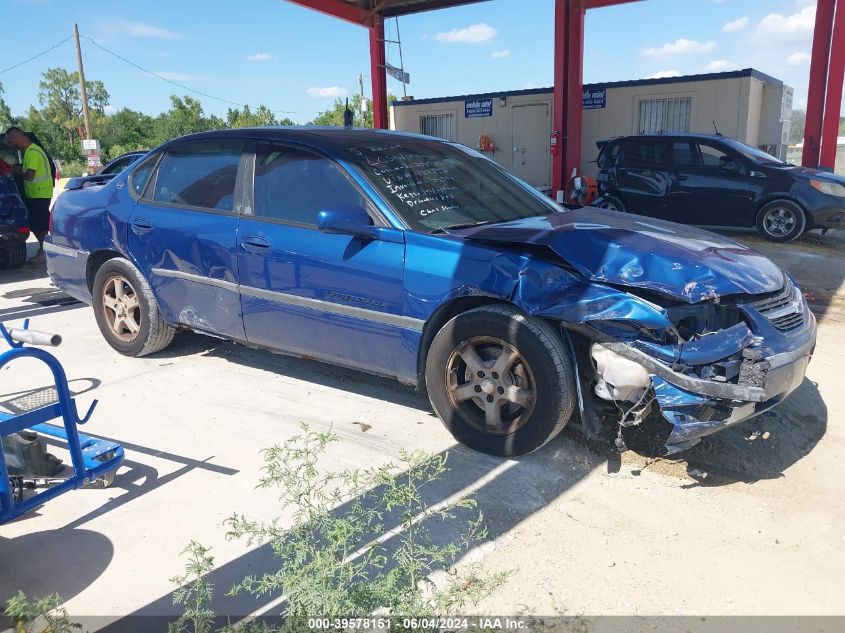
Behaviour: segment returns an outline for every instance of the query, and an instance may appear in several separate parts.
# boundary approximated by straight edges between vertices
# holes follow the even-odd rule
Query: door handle
[[[680,175],[676,175],[676,180],[679,181],[684,181],[689,180],[689,175],[683,174],[678,174]]]
[[[270,242],[266,239],[259,236],[251,235],[243,238],[242,241],[242,245],[244,249],[252,252],[263,252],[270,248]]]
[[[134,233],[138,235],[146,234],[152,231],[154,227],[152,223],[148,219],[144,218],[137,218],[131,222],[131,228]]]

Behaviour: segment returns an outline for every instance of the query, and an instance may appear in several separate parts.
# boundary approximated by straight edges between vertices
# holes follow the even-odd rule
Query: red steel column
[[[836,156],[836,148],[842,100],[843,86],[845,79],[845,0],[837,0],[830,50],[827,79],[823,122],[821,136],[821,144],[819,165],[829,168],[833,170],[835,166]]]
[[[831,38],[836,0],[818,0],[817,4],[809,81],[807,106],[802,159],[802,165],[808,167],[815,167],[819,165],[823,112],[828,71],[828,66],[831,48]]]
[[[570,0],[555,0],[554,85],[553,102],[552,135],[556,140],[556,145],[553,149],[552,158],[552,188],[555,195],[564,189],[567,180],[566,171],[564,138],[566,137],[566,129],[567,119],[566,115],[567,91],[568,26]]]
[[[372,85],[373,99],[373,108],[374,128],[379,129],[385,129],[389,128],[387,97],[386,64],[384,18],[379,14],[374,14],[372,25],[369,29]]]
[[[580,172],[581,157],[583,99],[583,66],[585,10],[583,6],[583,0],[570,0],[568,19],[568,37],[566,113],[565,172],[564,183],[568,180],[574,168]]]

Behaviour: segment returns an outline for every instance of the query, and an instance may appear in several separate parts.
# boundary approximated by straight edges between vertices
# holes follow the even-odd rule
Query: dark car
[[[102,167],[98,173],[94,175],[71,178],[65,186],[65,190],[79,189],[104,184],[112,179],[118,174],[136,162],[149,152],[146,150],[126,153],[117,157]]]
[[[30,233],[27,210],[21,198],[11,171],[0,170],[0,269],[10,269],[22,267],[26,260],[26,242]]]
[[[591,437],[640,423],[654,412],[672,424],[667,446],[672,452],[695,444],[702,437],[776,406],[801,383],[815,344],[815,321],[793,279],[753,249],[703,230],[596,208],[562,208],[469,147],[428,137],[382,131],[308,127],[219,130],[170,141],[103,186],[64,192],[54,207],[52,233],[45,244],[49,274],[58,288],[90,304],[105,340],[122,355],[141,356],[165,349],[177,330],[189,330],[388,376],[426,389],[434,409],[456,439],[476,449],[499,455],[526,454],[548,443],[575,415]]]
[[[789,242],[810,229],[845,229],[845,178],[831,173],[792,165],[739,141],[719,135],[667,134],[622,137],[599,143],[597,184],[601,195],[596,205],[687,224],[739,228],[755,228],[766,239],[777,242]]]

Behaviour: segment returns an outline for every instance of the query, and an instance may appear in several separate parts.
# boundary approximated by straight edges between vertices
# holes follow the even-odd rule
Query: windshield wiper
[[[481,226],[492,224],[499,222],[498,220],[486,220],[488,221],[483,221],[472,223],[459,224],[447,226],[439,226],[431,232],[433,233],[444,232],[451,230],[457,230],[476,227]]]

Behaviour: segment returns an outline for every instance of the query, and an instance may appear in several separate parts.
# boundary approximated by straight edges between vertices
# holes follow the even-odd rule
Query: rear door
[[[240,339],[244,337],[238,289],[236,240],[239,206],[235,204],[237,183],[244,145],[242,140],[226,138],[191,141],[172,146],[160,160],[130,218],[128,241],[129,253],[151,285],[167,320],[195,329]]]
[[[755,188],[758,184],[748,173],[743,161],[731,151],[715,142],[701,142],[679,139],[672,144],[672,151],[676,167],[670,197],[670,218],[681,223],[717,226],[751,226],[753,222]]]
[[[332,160],[302,147],[273,142],[255,143],[253,188],[240,223],[238,253],[243,315],[247,339],[253,343],[387,375],[396,375],[400,359],[407,355],[402,316],[404,304],[404,237],[401,231],[395,231],[396,242],[320,232],[316,226],[318,211],[350,205],[368,206],[367,201],[351,179]]]
[[[672,179],[672,167],[668,144],[665,140],[646,137],[631,137],[624,140],[618,155],[615,169],[616,175],[615,182],[617,193],[622,199],[628,212],[662,218],[666,218],[668,214],[668,194]]]

